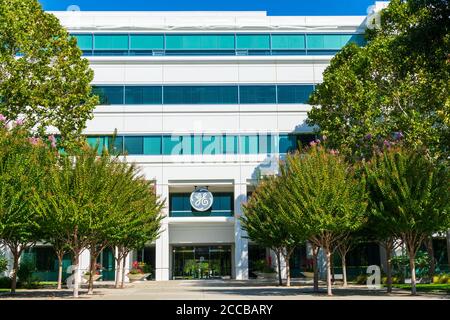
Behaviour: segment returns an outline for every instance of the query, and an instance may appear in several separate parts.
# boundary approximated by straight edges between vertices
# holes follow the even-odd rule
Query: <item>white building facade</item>
[[[240,226],[241,206],[251,192],[259,173],[276,169],[278,157],[301,142],[305,143],[314,138],[313,129],[304,124],[309,107],[307,100],[315,85],[321,82],[323,72],[336,52],[348,42],[362,43],[366,17],[272,17],[263,12],[54,12],[65,27],[76,37],[95,74],[93,85],[101,98],[101,104],[96,109],[94,119],[88,123],[85,133],[92,142],[111,147],[112,143],[125,154],[127,161],[138,163],[147,178],[155,182],[157,192],[166,202],[161,235],[154,245],[155,280],[213,277],[247,279],[249,275],[249,244]],[[190,194],[199,187],[207,188],[213,197],[213,206],[206,212],[194,210],[190,203]],[[114,142],[109,138],[115,130],[118,134]]]
[[[135,260],[146,261],[154,267],[154,279],[161,280],[196,278],[228,278],[244,280],[249,278],[249,262],[271,255],[249,243],[239,221],[242,208],[261,174],[270,174],[277,170],[278,159],[288,152],[315,139],[314,130],[306,124],[309,96],[336,52],[349,42],[363,44],[367,16],[269,16],[264,12],[53,12],[77,40],[95,74],[92,84],[101,101],[84,133],[92,144],[115,149],[125,155],[126,161],[137,163],[147,178],[155,182],[157,192],[166,202],[161,234],[157,241],[131,256],[127,267]],[[190,201],[191,194],[200,187],[212,194],[212,206],[205,211],[194,209]],[[89,252],[85,251],[81,258],[81,268],[88,270]],[[114,259],[106,256],[99,259],[105,264],[114,264]]]

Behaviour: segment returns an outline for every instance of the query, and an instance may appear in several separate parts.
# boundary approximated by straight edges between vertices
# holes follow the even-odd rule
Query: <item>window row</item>
[[[174,85],[164,86],[116,86],[114,85],[104,86],[97,85],[93,87],[93,93],[99,96],[101,105],[128,105],[181,104],[278,104],[307,103],[310,95],[314,89],[314,85],[216,85],[178,86]]]
[[[266,134],[242,135],[162,135],[136,136],[87,136],[87,142],[93,147],[97,147],[100,154],[104,149],[114,154],[139,155],[214,155],[237,154],[260,154],[285,153],[293,151],[308,144],[315,139],[315,135],[310,133],[306,134],[282,134],[278,135]]]
[[[258,55],[299,54],[332,54],[344,47],[347,43],[352,42],[362,46],[365,42],[363,34],[258,34],[98,34],[73,34],[84,53],[89,55],[191,55],[201,54],[210,55],[250,55],[254,54]]]

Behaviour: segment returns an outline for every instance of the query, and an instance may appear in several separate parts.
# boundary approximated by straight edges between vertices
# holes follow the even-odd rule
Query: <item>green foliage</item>
[[[0,289],[7,289],[11,288],[12,279],[9,277],[0,277]]]
[[[270,266],[266,260],[262,259],[254,262],[254,270],[257,271],[264,273],[273,273],[275,272],[274,268]]]
[[[448,61],[448,50],[450,43],[448,17],[450,13],[448,1],[436,0],[425,1],[421,0],[393,0],[381,14],[381,28],[367,31],[368,43],[365,47],[359,48],[354,44],[350,44],[334,57],[324,73],[324,82],[318,85],[310,100],[314,106],[308,114],[308,124],[319,126],[322,133],[328,137],[330,146],[338,149],[349,158],[370,158],[373,150],[377,148],[385,141],[394,141],[401,137],[407,145],[415,149],[427,148],[433,157],[446,159],[450,154],[450,65]]]
[[[4,122],[0,121],[0,240],[19,256],[22,250],[35,241],[39,240],[40,234],[40,226],[37,222],[37,215],[32,200],[34,193],[39,193],[44,186],[43,181],[53,164],[56,153],[56,149],[50,147],[48,142],[34,138],[29,138],[26,130],[21,125],[15,125],[9,130]]]
[[[98,98],[91,94],[91,82],[93,78],[93,72],[90,68],[87,60],[81,58],[82,51],[77,47],[76,40],[69,35],[66,29],[61,26],[59,21],[54,15],[44,12],[37,0],[1,0],[0,5],[0,63],[1,67],[0,78],[0,113],[4,115],[12,122],[20,117],[25,119],[25,127],[35,130],[41,137],[45,136],[46,129],[50,126],[57,128],[61,135],[60,146],[67,149],[79,144],[82,131],[87,120],[93,118],[92,110],[98,102]]]
[[[286,177],[286,187],[284,195],[291,208],[290,221],[293,228],[300,230],[306,230],[305,234],[318,246],[325,246],[331,249],[339,239],[359,229],[366,220],[367,195],[365,191],[364,180],[356,179],[353,171],[343,157],[320,146],[313,146],[303,154],[299,153],[287,156],[286,164],[282,169],[282,176]]]
[[[364,164],[367,177],[367,186],[370,196],[370,212],[375,216],[380,228],[404,240],[406,245],[408,240],[416,240],[417,245],[421,243],[424,237],[435,232],[446,230],[450,224],[449,206],[450,202],[450,171],[446,163],[432,161],[423,153],[403,147],[387,148],[383,153],[376,154],[371,161]]]
[[[8,259],[2,254],[0,254],[0,273],[2,273],[6,271],[7,271],[8,265]]]
[[[19,286],[28,289],[37,288],[39,284],[39,279],[33,276],[33,273],[36,269],[34,261],[30,258],[24,256],[21,260],[19,268],[17,274],[19,281]]]

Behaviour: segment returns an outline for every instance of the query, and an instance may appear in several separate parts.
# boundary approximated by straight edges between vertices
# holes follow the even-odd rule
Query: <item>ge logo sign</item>
[[[198,211],[202,212],[206,211],[210,209],[213,203],[213,196],[211,192],[205,188],[199,188],[192,192],[192,193],[190,197],[190,203],[193,208]]]

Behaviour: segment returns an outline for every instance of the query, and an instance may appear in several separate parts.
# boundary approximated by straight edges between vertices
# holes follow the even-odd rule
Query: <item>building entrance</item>
[[[231,279],[231,246],[224,245],[222,246],[174,246],[172,251],[173,271],[173,279]]]

